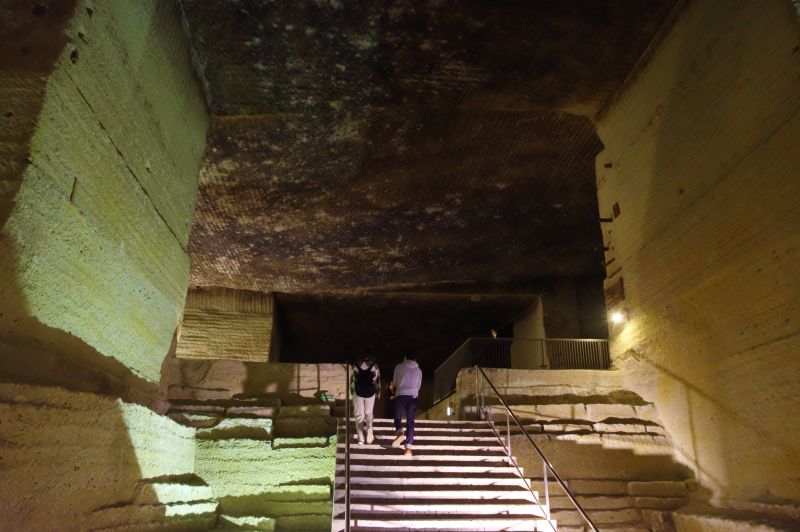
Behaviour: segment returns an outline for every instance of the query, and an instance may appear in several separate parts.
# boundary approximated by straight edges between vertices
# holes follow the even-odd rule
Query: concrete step
[[[454,420],[435,420],[415,419],[415,429],[438,428],[463,429],[465,430],[488,429],[488,425],[486,421],[482,420],[476,421]],[[373,419],[373,427],[378,428],[384,428],[394,430],[394,421],[391,419],[376,419]],[[344,418],[338,418],[339,425],[344,427]],[[351,426],[355,426],[355,419],[350,417]],[[406,421],[404,418],[403,425],[405,426]]]
[[[363,458],[357,458],[351,453],[350,466],[373,466],[377,467],[388,466],[438,466],[461,467],[492,467],[496,468],[513,467],[513,465],[506,456],[490,456],[482,458],[473,456],[451,458],[439,456],[434,457],[417,454],[410,456],[405,456],[401,454],[386,454],[378,456],[370,456]],[[342,456],[342,464],[344,456]]]
[[[426,499],[455,499],[481,501],[510,500],[525,500],[529,502],[537,502],[538,492],[533,492],[521,486],[506,486],[502,485],[488,486],[477,489],[473,486],[463,486],[455,485],[447,486],[433,485],[427,486],[423,485],[399,486],[392,484],[385,484],[367,485],[351,483],[350,493],[352,500],[370,499],[381,500]],[[340,501],[345,485],[340,484],[335,489]]]
[[[399,476],[407,476],[413,473],[421,473],[454,476],[464,474],[482,474],[486,475],[505,474],[516,474],[515,468],[507,466],[475,465],[442,465],[435,463],[420,463],[409,460],[401,460],[388,465],[369,463],[356,464],[351,462],[350,467],[351,477],[356,473],[375,474],[391,473]],[[337,475],[344,472],[344,464],[336,464]]]
[[[438,445],[444,445],[449,442],[464,445],[479,445],[494,444],[499,441],[495,435],[477,436],[461,434],[451,434],[443,433],[431,435],[424,433],[419,433],[415,431],[414,438],[414,442],[428,442]],[[394,433],[380,432],[374,431],[375,439],[384,442],[391,442],[395,437]],[[339,441],[343,441],[345,436],[340,431],[339,436]]]
[[[454,434],[459,434],[492,435],[494,433],[487,423],[480,427],[446,426],[417,426],[415,423],[415,434],[435,434],[439,433]],[[377,425],[373,424],[373,429],[375,433],[381,433],[394,434],[396,430],[393,425]],[[351,426],[351,433],[357,429],[354,422]],[[343,433],[345,429],[343,425],[339,425],[339,431]],[[405,430],[405,423],[402,428]]]
[[[448,452],[433,453],[423,447],[415,448],[415,454],[410,457],[403,457],[402,460],[423,461],[466,462],[483,463],[491,462],[509,464],[509,459],[505,453],[490,453],[484,454],[474,453],[461,455]],[[360,463],[371,461],[375,463],[384,463],[387,461],[394,461],[398,460],[398,456],[396,452],[391,454],[385,450],[381,449],[382,452],[364,452],[358,444],[351,447],[350,455],[351,461],[355,461]],[[337,460],[344,460],[345,455],[342,451],[337,454]]]
[[[414,530],[434,530],[485,531],[489,530],[520,531],[545,531],[552,532],[556,530],[555,524],[534,517],[482,516],[472,514],[422,517],[414,515],[400,514],[385,514],[378,516],[369,513],[351,512],[351,530],[355,532],[373,529]],[[344,531],[344,522],[340,515],[334,518],[333,531]]]
[[[622,525],[603,526],[602,532],[652,532],[653,529],[647,527],[642,524],[634,524]],[[573,526],[560,524],[558,527],[558,532],[586,532],[589,527],[579,526]]]
[[[415,445],[414,453],[453,453],[478,454],[482,453],[491,454],[505,454],[504,448],[495,440],[496,445],[464,444],[435,444],[427,443],[424,445]],[[378,443],[360,445],[351,441],[351,454],[356,448],[361,452],[385,452],[394,449],[386,444],[376,444]],[[339,437],[340,443],[337,444],[337,452],[343,452],[345,445]]]
[[[505,500],[500,503],[490,501],[447,499],[439,501],[409,499],[392,501],[387,501],[383,499],[355,499],[351,497],[351,513],[373,513],[376,517],[383,513],[397,513],[423,515],[430,514],[443,515],[452,514],[463,515],[467,514],[479,516],[516,515],[544,518],[545,514],[543,509],[535,503],[523,500]],[[344,505],[337,502],[334,506],[334,514],[338,515],[344,512]]]
[[[366,486],[391,484],[395,486],[405,486],[419,488],[426,486],[445,486],[449,489],[455,486],[481,486],[485,487],[504,486],[512,486],[527,489],[525,482],[514,472],[508,471],[501,473],[465,473],[451,477],[423,472],[408,472],[399,477],[396,472],[376,472],[370,473],[357,471],[359,472],[351,472],[351,485]],[[341,482],[342,476],[341,471],[337,478],[337,482]]]

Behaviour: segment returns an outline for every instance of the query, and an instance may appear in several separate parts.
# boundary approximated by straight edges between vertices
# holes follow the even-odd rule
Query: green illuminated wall
[[[201,91],[192,71],[187,43],[174,2],[144,1],[76,3],[73,10],[60,3],[35,16],[27,5],[9,14],[3,24],[17,23],[24,40],[35,43],[28,51],[1,57],[5,121],[18,137],[0,139],[0,153],[5,161],[0,170],[0,345],[4,354],[3,372],[22,373],[25,361],[50,351],[86,367],[110,358],[149,382],[159,380],[160,365],[170,345],[185,300],[189,265],[186,248],[194,211],[198,169],[204,147],[207,116]]]

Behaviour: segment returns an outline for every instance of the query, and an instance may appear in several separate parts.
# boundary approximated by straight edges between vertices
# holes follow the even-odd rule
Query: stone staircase
[[[350,444],[350,505],[351,527],[353,531],[382,529],[407,530],[555,530],[555,522],[546,520],[546,508],[530,490],[486,422],[418,420],[415,431],[414,456],[404,457],[401,449],[391,447],[395,429],[390,419],[376,419],[374,423],[375,442],[370,445]],[[344,426],[339,429],[333,515],[333,531],[344,531]]]

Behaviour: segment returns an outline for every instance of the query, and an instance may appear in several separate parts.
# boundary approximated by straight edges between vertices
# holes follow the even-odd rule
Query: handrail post
[[[547,481],[549,472],[559,484],[567,497],[593,532],[598,532],[598,530],[575,496],[568,488],[565,483],[528,432],[524,428],[519,420],[503,398],[497,389],[491,382],[481,368],[477,368],[480,372],[483,378],[481,382],[485,381],[497,397],[501,405],[505,408],[507,413],[519,428],[539,456],[543,463],[545,472],[544,477],[546,483]],[[549,489],[546,485],[546,492],[547,502],[549,506]],[[498,439],[502,441],[502,438],[495,432]]]
[[[511,445],[511,441],[510,428],[508,412],[506,412],[506,429],[507,441],[508,455],[510,458],[512,456]]]
[[[346,378],[345,425],[345,480],[344,514],[345,520],[344,532],[350,532],[350,377],[350,364],[346,362]]]
[[[542,460],[543,470],[543,477],[545,496],[545,504],[547,519],[550,520],[551,514],[549,492],[549,481],[548,477],[549,475],[546,462]]]
[[[478,369],[477,365],[474,366],[475,374],[475,392],[476,410],[475,408],[476,416],[476,420],[481,420],[480,413],[480,408],[479,393],[478,389],[479,381]]]

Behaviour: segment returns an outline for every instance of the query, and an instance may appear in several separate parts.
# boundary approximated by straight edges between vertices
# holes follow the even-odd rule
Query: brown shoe
[[[406,448],[404,451],[404,456],[413,456],[413,452],[411,448]]]

